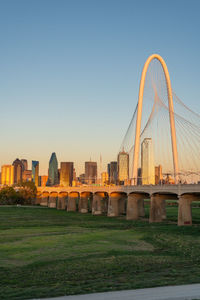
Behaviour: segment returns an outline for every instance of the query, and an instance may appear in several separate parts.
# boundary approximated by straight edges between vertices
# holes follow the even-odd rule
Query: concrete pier
[[[151,196],[150,209],[150,214],[149,221],[150,223],[157,222],[162,222],[165,218],[166,220],[166,212],[165,203],[166,195],[155,194]]]
[[[58,194],[55,192],[51,192],[53,193],[50,193],[48,205],[49,208],[56,208],[57,206],[57,202]]]
[[[128,195],[127,207],[127,211],[126,218],[128,220],[137,220],[141,217],[145,217],[144,202],[145,195],[144,194],[136,193],[132,193]]]
[[[115,193],[115,192],[110,194],[108,204],[108,212],[107,216],[111,217],[115,217],[121,215],[125,213],[125,207],[126,197],[127,197],[125,193]]]
[[[108,195],[106,193],[102,192],[98,192],[93,195],[92,208],[92,214],[95,215],[100,215],[105,214],[107,213],[108,205]]]
[[[77,204],[79,200],[79,193],[77,192],[70,192],[68,195],[67,207],[67,211],[76,211],[77,209]]]
[[[40,205],[42,206],[46,206],[47,207],[48,206],[49,198],[49,193],[47,192],[43,192],[41,196],[41,200]]]
[[[69,193],[63,192],[58,194],[57,207],[58,210],[65,210],[67,206],[67,202],[68,194]]]

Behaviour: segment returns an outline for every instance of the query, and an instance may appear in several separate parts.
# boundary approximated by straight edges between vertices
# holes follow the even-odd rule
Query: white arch
[[[133,165],[133,175],[132,173],[133,184],[136,185],[137,183],[138,164],[140,144],[140,137],[141,121],[142,111],[143,97],[144,87],[147,70],[151,61],[154,59],[156,59],[160,62],[164,72],[167,86],[167,87],[169,114],[171,132],[172,150],[173,157],[174,175],[176,185],[178,182],[178,157],[177,150],[176,135],[174,117],[174,112],[172,92],[170,78],[166,63],[165,62],[161,56],[157,54],[152,54],[154,55],[149,56],[147,60],[144,65],[141,77],[139,92],[138,105],[137,119],[136,123],[135,140],[134,148]]]

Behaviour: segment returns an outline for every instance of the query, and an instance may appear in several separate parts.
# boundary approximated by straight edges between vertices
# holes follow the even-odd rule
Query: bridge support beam
[[[144,199],[145,195],[143,194],[136,193],[132,193],[128,195],[127,207],[127,211],[126,218],[128,220],[136,220],[140,218],[138,217],[143,217],[145,216],[144,203]]]
[[[93,195],[92,208],[92,214],[95,215],[101,215],[107,213],[108,205],[108,200],[106,194],[107,193],[102,192],[98,192]]]
[[[108,212],[107,216],[111,217],[115,217],[120,215],[125,214],[125,206],[126,198],[127,196],[123,193],[114,192],[110,194],[108,204]]]
[[[166,202],[165,204],[166,195],[162,195],[156,194],[151,196],[150,211],[150,216],[149,221],[150,223],[157,222],[162,222],[165,218],[166,220]]]
[[[74,213],[77,209],[77,204],[79,200],[79,193],[77,192],[71,192],[71,194],[70,192],[68,196],[67,207],[67,211],[74,211]]]
[[[67,193],[59,193],[58,196],[57,205],[57,209],[60,210],[65,210],[67,205],[66,206],[67,200]]]
[[[34,203],[36,205],[41,205],[42,197],[43,196],[39,193],[37,193]]]
[[[41,201],[40,205],[42,206],[46,206],[47,207],[48,206],[49,198],[49,193],[43,193],[41,196]]]
[[[91,203],[92,199],[92,194],[89,192],[82,192],[80,197],[79,204],[79,212],[84,213],[88,213],[89,205],[89,200]]]
[[[178,214],[178,226],[185,226],[192,225],[192,215],[191,204],[194,199],[194,198],[192,195],[188,194],[184,194],[179,197]]]
[[[50,208],[56,208],[57,206],[57,202],[58,194],[56,193],[51,193],[49,197],[49,201],[48,206]]]

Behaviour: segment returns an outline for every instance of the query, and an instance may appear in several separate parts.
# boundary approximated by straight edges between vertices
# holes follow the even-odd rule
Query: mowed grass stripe
[[[200,237],[200,212],[199,208],[193,208],[193,213],[195,225],[191,227],[177,227],[176,223],[177,217],[177,207],[167,207],[168,220],[160,224],[150,224],[145,220],[133,221],[126,221],[125,217],[115,218],[109,218],[105,216],[93,216],[89,214],[69,213],[52,209],[24,207],[0,207],[0,299],[27,299],[72,294],[124,289],[199,282],[200,274],[200,261],[199,257]],[[147,215],[150,207],[146,207]]]

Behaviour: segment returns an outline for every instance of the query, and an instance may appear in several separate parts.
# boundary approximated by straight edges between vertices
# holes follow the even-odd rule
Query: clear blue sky
[[[0,164],[10,164],[16,157],[29,159],[29,166],[32,159],[40,161],[40,174],[46,174],[51,153],[55,151],[59,161],[74,161],[78,173],[83,170],[84,161],[91,159],[99,162],[99,157],[101,152],[104,165],[109,161],[116,160],[116,156],[136,105],[139,87],[140,76],[144,62],[150,54],[155,52],[160,54],[166,61],[171,78],[172,86],[179,97],[195,111],[200,112],[200,91],[199,87],[200,79],[200,63],[199,59],[200,49],[200,1],[171,0],[166,1],[100,0],[0,0],[0,105],[1,122],[0,131],[1,140],[0,155]]]

